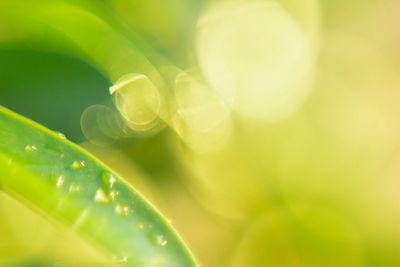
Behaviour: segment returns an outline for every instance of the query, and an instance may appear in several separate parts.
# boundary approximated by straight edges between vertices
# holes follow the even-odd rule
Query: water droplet
[[[138,222],[140,223],[136,223],[138,224],[136,225],[138,229],[143,230],[145,228],[145,224],[141,222]]]
[[[109,192],[109,196],[112,202],[113,201],[117,198],[117,197],[119,194],[119,192],[114,190],[112,190]]]
[[[72,163],[72,168],[77,169],[83,168],[85,165],[85,161],[81,160],[82,161],[76,160]]]
[[[161,246],[166,246],[167,244],[167,240],[165,239],[163,239],[160,243]]]
[[[27,146],[26,144],[25,151],[30,152],[38,150],[36,149],[38,148],[34,145],[28,144]]]
[[[168,242],[167,241],[165,237],[163,236],[165,235],[160,234],[158,235],[152,232],[149,234],[149,238],[152,243],[156,245],[162,246],[162,247],[166,246]]]
[[[115,209],[114,210],[117,215],[122,216],[126,216],[128,215],[130,211],[129,207],[121,205],[119,202],[115,207]]]
[[[70,185],[69,188],[69,193],[76,193],[80,191],[80,186],[76,184],[74,184],[74,183]]]
[[[170,224],[173,222],[171,220],[167,218],[163,218],[163,220],[162,218],[163,222],[168,223],[166,224]]]
[[[51,183],[53,183],[57,188],[61,188],[64,184],[64,179],[62,175],[58,176],[54,174],[50,174],[50,179]]]
[[[111,202],[111,200],[108,195],[107,195],[103,189],[104,188],[98,188],[96,192],[95,191],[94,200],[97,202],[102,204],[106,204]]]
[[[115,182],[116,182],[116,178],[114,177],[112,173],[106,170],[103,170],[100,175],[100,178],[103,184],[108,188],[112,188]]]
[[[62,133],[57,131],[55,132],[58,136],[59,137],[62,139],[66,139],[66,136]]]

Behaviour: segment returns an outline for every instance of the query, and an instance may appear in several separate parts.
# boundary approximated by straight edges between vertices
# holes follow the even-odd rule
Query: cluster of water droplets
[[[100,175],[100,180],[104,186],[97,189],[94,197],[95,201],[101,204],[108,204],[114,201],[114,199],[118,196],[119,192],[114,190],[113,189],[115,182],[116,184],[116,179],[111,172],[107,171],[108,170],[103,170]],[[167,241],[164,235],[160,234],[156,234],[155,232],[151,231],[148,236],[150,242],[155,245],[163,247],[167,245]],[[128,216],[133,210],[130,206],[124,205],[120,203],[116,203],[114,207],[114,211],[117,215],[122,216]],[[139,230],[145,230],[146,228],[146,223],[140,222],[136,225]],[[153,224],[148,224],[147,226],[149,229],[153,228]]]
[[[70,184],[68,192],[72,194],[77,193],[80,191],[80,186],[74,183]]]
[[[112,204],[117,198],[120,193],[113,188],[117,180],[112,173],[107,170],[103,170],[100,174],[100,181],[102,182],[103,186],[97,189],[94,194],[94,201],[100,204]],[[148,235],[149,241],[154,245],[163,247],[167,245],[168,242],[163,234],[158,234],[151,230]],[[134,211],[132,208],[121,203],[117,202],[114,207],[115,214],[119,216],[127,216]],[[58,189],[61,189],[65,183],[65,179],[63,175],[58,175],[54,173],[51,173],[49,179],[50,183]],[[83,160],[74,160],[71,165],[71,169],[78,170],[84,168],[87,163]],[[68,193],[72,194],[76,194],[81,191],[81,187],[76,183],[71,183],[68,188]],[[136,225],[137,229],[142,230],[148,229],[150,230],[154,227],[151,223],[147,225],[143,222],[138,222]],[[37,145],[29,144],[25,146],[25,152],[33,152],[38,150]],[[78,218],[78,222],[82,220],[87,216],[88,210],[85,210],[82,214],[82,218]],[[60,139],[66,139],[65,135],[57,131],[56,133]],[[127,257],[124,256],[121,261],[127,262]],[[62,158],[65,156],[62,153]]]
[[[37,149],[38,148],[34,145],[29,144],[25,146],[25,151],[30,152],[36,151]]]
[[[103,170],[100,174],[100,179],[103,185],[103,187],[99,187],[96,191],[94,196],[94,200],[98,203],[103,204],[107,204],[111,203],[115,201],[119,194],[119,192],[114,189],[113,190],[115,182],[116,184],[116,179],[112,173],[106,170]],[[114,210],[115,213],[120,216],[126,216],[133,210],[127,206],[120,203],[116,203]]]
[[[128,206],[125,206],[119,203],[117,204],[116,205],[114,210],[117,215],[122,216],[127,216],[129,214],[130,210]]]

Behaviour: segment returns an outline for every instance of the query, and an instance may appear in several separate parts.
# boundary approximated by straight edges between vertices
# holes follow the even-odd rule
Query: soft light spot
[[[255,1],[223,2],[211,7],[198,23],[197,40],[197,55],[202,72],[209,82],[218,92],[222,99],[238,113],[248,119],[267,121],[274,121],[287,116],[297,110],[308,94],[308,82],[311,76],[313,58],[310,40],[286,9],[281,6],[277,1]]]
[[[112,144],[115,140],[124,136],[121,128],[122,124],[121,120],[117,118],[117,115],[115,111],[108,107],[103,105],[93,105],[86,108],[82,114],[80,123],[81,125],[82,132],[87,139],[92,143],[97,145],[106,146]]]
[[[201,132],[208,132],[221,124],[222,121],[229,119],[230,111],[223,101],[220,100],[218,96],[214,91],[184,72],[182,72],[176,77],[175,84],[175,91],[178,108],[177,112],[185,121],[188,126],[194,130]]]
[[[215,151],[221,149],[228,141],[231,134],[231,111],[227,104],[222,100],[215,90],[198,81],[186,72],[182,72],[176,77],[175,84],[175,94],[177,106],[177,114],[172,118],[173,124],[175,130],[186,144],[191,148],[197,151]]]
[[[119,79],[114,86],[110,87],[110,93],[115,96],[115,101],[117,108],[123,117],[129,122],[138,125],[145,125],[149,124],[156,119],[159,113],[161,104],[160,95],[156,87],[146,75],[132,73],[134,74],[128,74]]]
[[[142,222],[138,222],[140,223],[136,223],[138,224],[136,225],[138,229],[143,230],[145,228],[145,224]]]

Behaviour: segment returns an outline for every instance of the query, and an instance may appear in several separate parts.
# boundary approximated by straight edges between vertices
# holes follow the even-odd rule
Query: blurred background
[[[202,266],[400,266],[400,7],[399,0],[115,0],[0,0],[0,104],[65,135],[112,167],[148,198],[166,215],[189,246]],[[0,266],[95,266],[99,264],[96,250],[70,230],[48,222],[28,208],[0,192]]]

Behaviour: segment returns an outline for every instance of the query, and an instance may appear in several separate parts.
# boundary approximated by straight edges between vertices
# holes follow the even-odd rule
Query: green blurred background
[[[400,2],[396,0],[220,0],[0,0],[0,104],[65,135],[111,166],[154,203],[171,221],[203,266],[400,266],[400,48]],[[88,245],[76,233],[47,221],[22,204],[0,192],[0,266],[99,266],[96,249]]]

